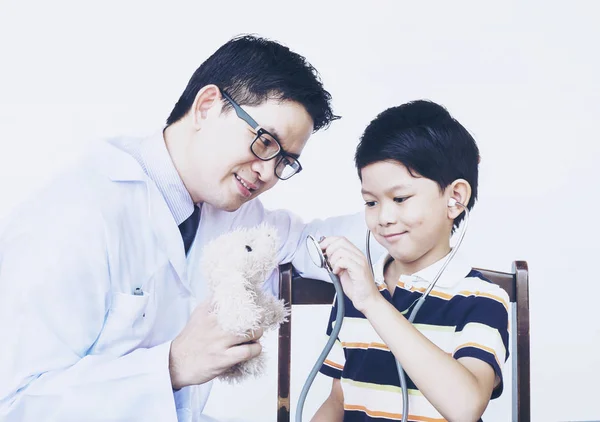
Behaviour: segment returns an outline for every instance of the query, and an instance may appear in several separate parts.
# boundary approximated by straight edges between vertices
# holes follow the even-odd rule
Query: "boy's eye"
[[[407,200],[409,198],[407,197],[395,197],[394,200],[394,202],[399,203],[401,203]]]
[[[365,201],[365,206],[370,207],[368,208],[375,206],[376,202],[374,201]]]

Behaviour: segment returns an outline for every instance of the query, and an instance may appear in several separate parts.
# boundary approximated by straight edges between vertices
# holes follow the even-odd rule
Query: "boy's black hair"
[[[167,126],[181,119],[190,109],[199,90],[206,85],[213,84],[226,92],[239,104],[254,106],[259,105],[270,99],[282,101],[289,100],[301,104],[312,118],[315,132],[326,127],[340,116],[334,116],[330,103],[332,95],[324,89],[317,71],[304,57],[292,51],[287,47],[267,39],[251,35],[245,35],[231,39],[210,56],[194,73],[167,120]],[[225,100],[224,110],[230,109],[231,105]]]
[[[456,179],[465,179],[470,185],[472,190],[470,200],[466,205],[469,210],[475,205],[478,193],[478,175],[479,151],[475,141],[468,131],[442,106],[430,101],[418,100],[384,110],[365,129],[355,153],[355,164],[361,179],[361,170],[368,165],[380,161],[395,161],[404,165],[412,174],[424,177],[436,182],[442,191]],[[464,217],[464,212],[454,220],[453,231],[457,228]]]

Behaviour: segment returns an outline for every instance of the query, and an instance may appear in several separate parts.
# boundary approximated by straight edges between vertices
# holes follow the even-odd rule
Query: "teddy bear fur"
[[[255,227],[235,229],[218,237],[207,244],[203,252],[201,266],[211,297],[211,312],[215,314],[218,322],[223,329],[231,333],[244,336],[260,328],[265,332],[276,328],[287,319],[289,312],[283,301],[273,297],[272,293],[263,290],[263,285],[266,279],[276,268],[278,264],[276,257],[279,243],[276,229],[264,223]],[[239,363],[222,374],[218,378],[229,383],[238,382],[250,376],[257,376],[263,373],[265,365],[264,350],[260,355],[248,361]]]

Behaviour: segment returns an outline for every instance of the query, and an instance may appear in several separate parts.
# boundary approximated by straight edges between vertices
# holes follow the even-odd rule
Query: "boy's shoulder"
[[[510,305],[510,300],[508,294],[504,289],[487,278],[486,278],[482,272],[475,268],[471,268],[467,275],[460,279],[452,286],[448,289],[445,289],[447,294],[453,297],[463,297],[473,299],[489,299],[494,300],[502,304],[508,312]]]

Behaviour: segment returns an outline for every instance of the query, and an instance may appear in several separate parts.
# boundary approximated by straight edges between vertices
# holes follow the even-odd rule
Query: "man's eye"
[[[375,206],[376,204],[376,202],[374,201],[366,201],[365,204],[365,206],[370,207],[368,208]]]
[[[261,136],[260,138],[264,146],[268,148],[269,147],[271,146],[272,142],[272,141],[264,136]]]
[[[395,197],[394,200],[396,203],[401,203],[405,202],[408,198],[409,197]]]

